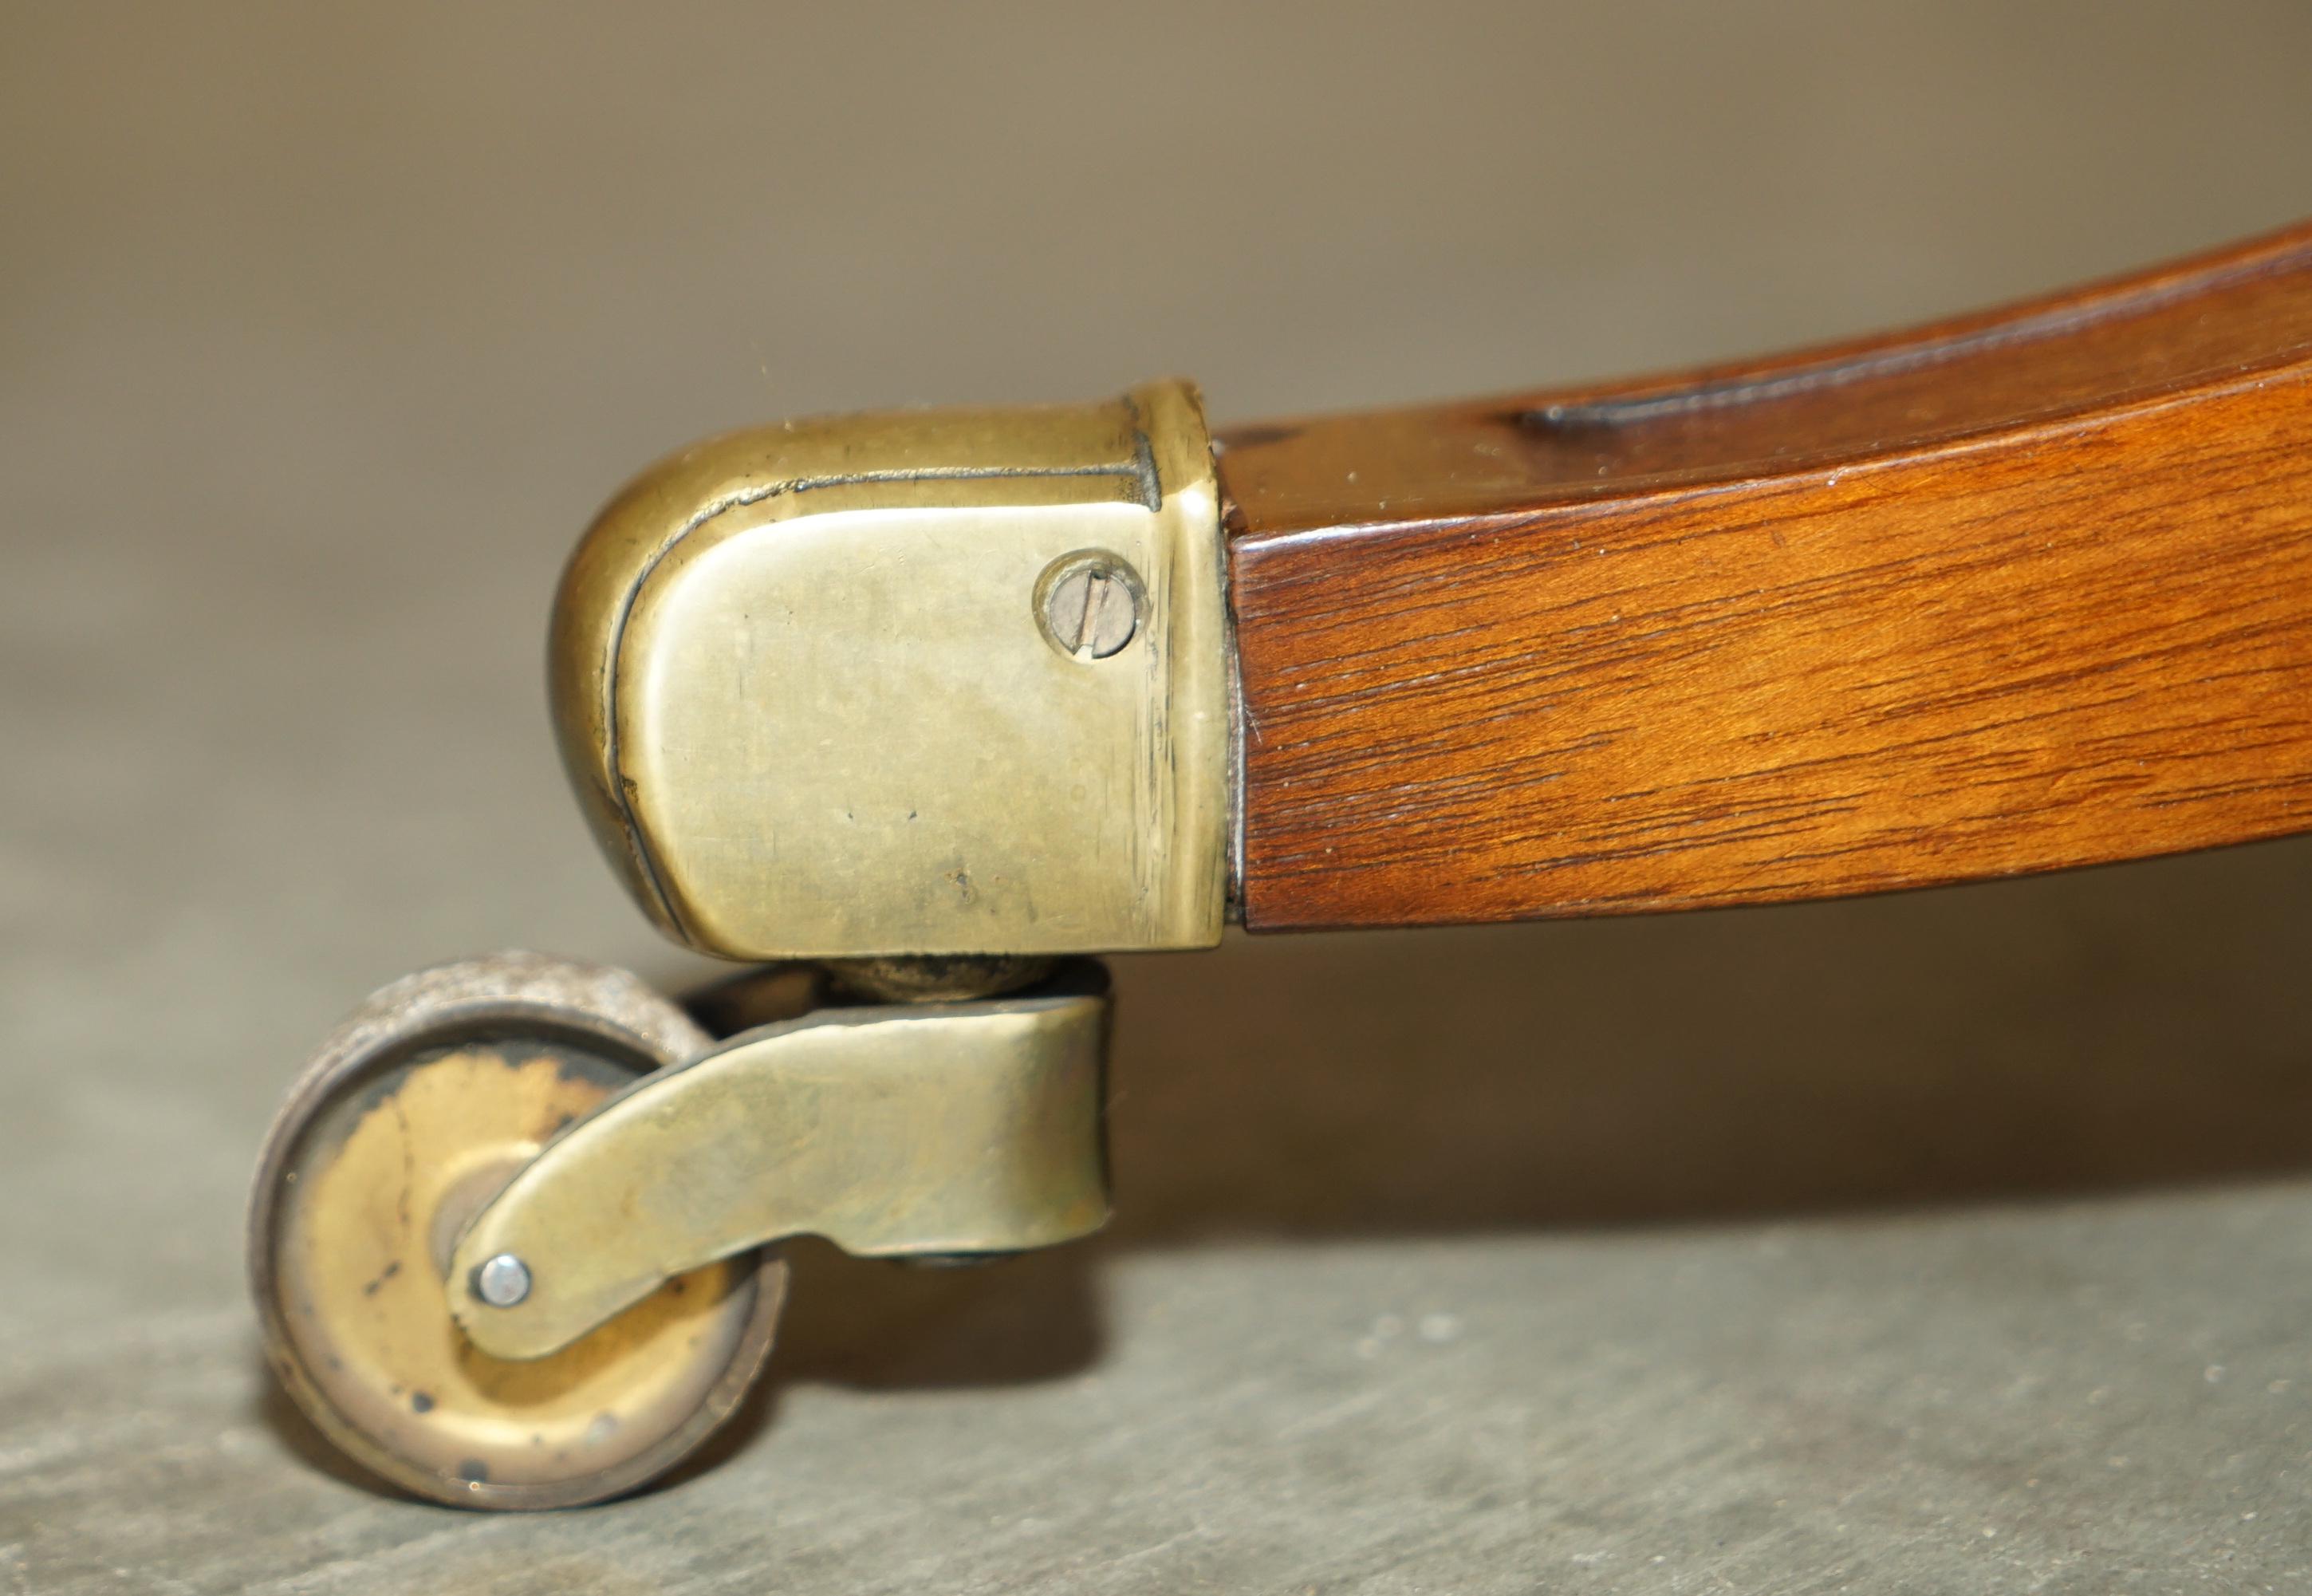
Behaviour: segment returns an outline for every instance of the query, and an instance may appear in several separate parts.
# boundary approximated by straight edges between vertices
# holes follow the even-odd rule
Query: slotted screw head
[[[1130,644],[1139,628],[1146,597],[1136,573],[1119,556],[1095,550],[1064,556],[1047,569],[1038,584],[1037,616],[1047,639],[1062,653],[1082,662],[1112,657]]]

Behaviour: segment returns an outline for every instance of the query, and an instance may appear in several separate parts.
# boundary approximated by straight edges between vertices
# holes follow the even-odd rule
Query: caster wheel
[[[467,1223],[556,1131],[644,1074],[702,1051],[709,1039],[680,1010],[624,973],[530,954],[505,954],[434,968],[382,988],[330,1038],[295,1087],[268,1136],[251,1203],[249,1261],[268,1358],[288,1393],[331,1442],[374,1473],[421,1496],[465,1507],[531,1509],[579,1505],[634,1489],[670,1468],[732,1415],[769,1352],[785,1285],[784,1265],[761,1252],[684,1274],[564,1350],[530,1362],[495,1359],[469,1344],[451,1316],[443,1281],[448,1260]]]

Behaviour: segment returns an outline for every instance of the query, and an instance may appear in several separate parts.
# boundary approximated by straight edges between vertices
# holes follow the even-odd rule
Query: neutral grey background
[[[543,604],[564,549],[620,477],[691,435],[779,414],[895,402],[1092,396],[1165,371],[1198,376],[1222,420],[1570,380],[1848,333],[2120,269],[2312,212],[2312,6],[2184,3],[963,6],[43,5],[13,3],[0,26],[0,1592],[2280,1592],[2312,1589],[2312,848],[2301,844],[1914,898],[1634,923],[1258,943],[1125,966],[1116,1124],[1123,1219],[1099,1244],[964,1276],[914,1275],[809,1250],[772,1390],[707,1467],[636,1501],[543,1519],[483,1519],[389,1499],[339,1477],[263,1380],[238,1261],[242,1189],[266,1120],[302,1053],[365,990],[410,967],[492,945],[541,945],[689,980],[595,860],[550,754],[539,678]]]

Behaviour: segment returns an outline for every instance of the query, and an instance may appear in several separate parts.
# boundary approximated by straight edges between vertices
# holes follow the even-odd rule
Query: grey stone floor
[[[1200,376],[1222,418],[1493,388],[1710,356],[1955,309],[2211,242],[2312,208],[2312,12],[2299,4],[1009,8],[11,7],[0,23],[0,1592],[2286,1592],[2312,1590],[2312,844],[1912,898],[1653,922],[1233,943],[1215,956],[1126,961],[1116,1114],[1123,1219],[1096,1245],[964,1275],[917,1275],[808,1250],[773,1385],[714,1457],[657,1493],[585,1513],[488,1520],[389,1499],[345,1477],[267,1389],[239,1277],[239,1210],[258,1136],[302,1051],[367,988],[416,964],[495,945],[542,945],[688,981],[593,859],[550,756],[537,681],[543,601],[567,541],[620,475],[687,436],[780,412],[880,402],[1091,394],[1168,369]]]

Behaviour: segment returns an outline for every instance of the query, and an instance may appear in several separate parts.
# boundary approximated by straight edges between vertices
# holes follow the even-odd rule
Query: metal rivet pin
[[[498,1308],[511,1308],[521,1302],[529,1294],[531,1285],[530,1270],[522,1258],[512,1253],[501,1253],[487,1259],[476,1268],[473,1287],[475,1295],[488,1305]]]

